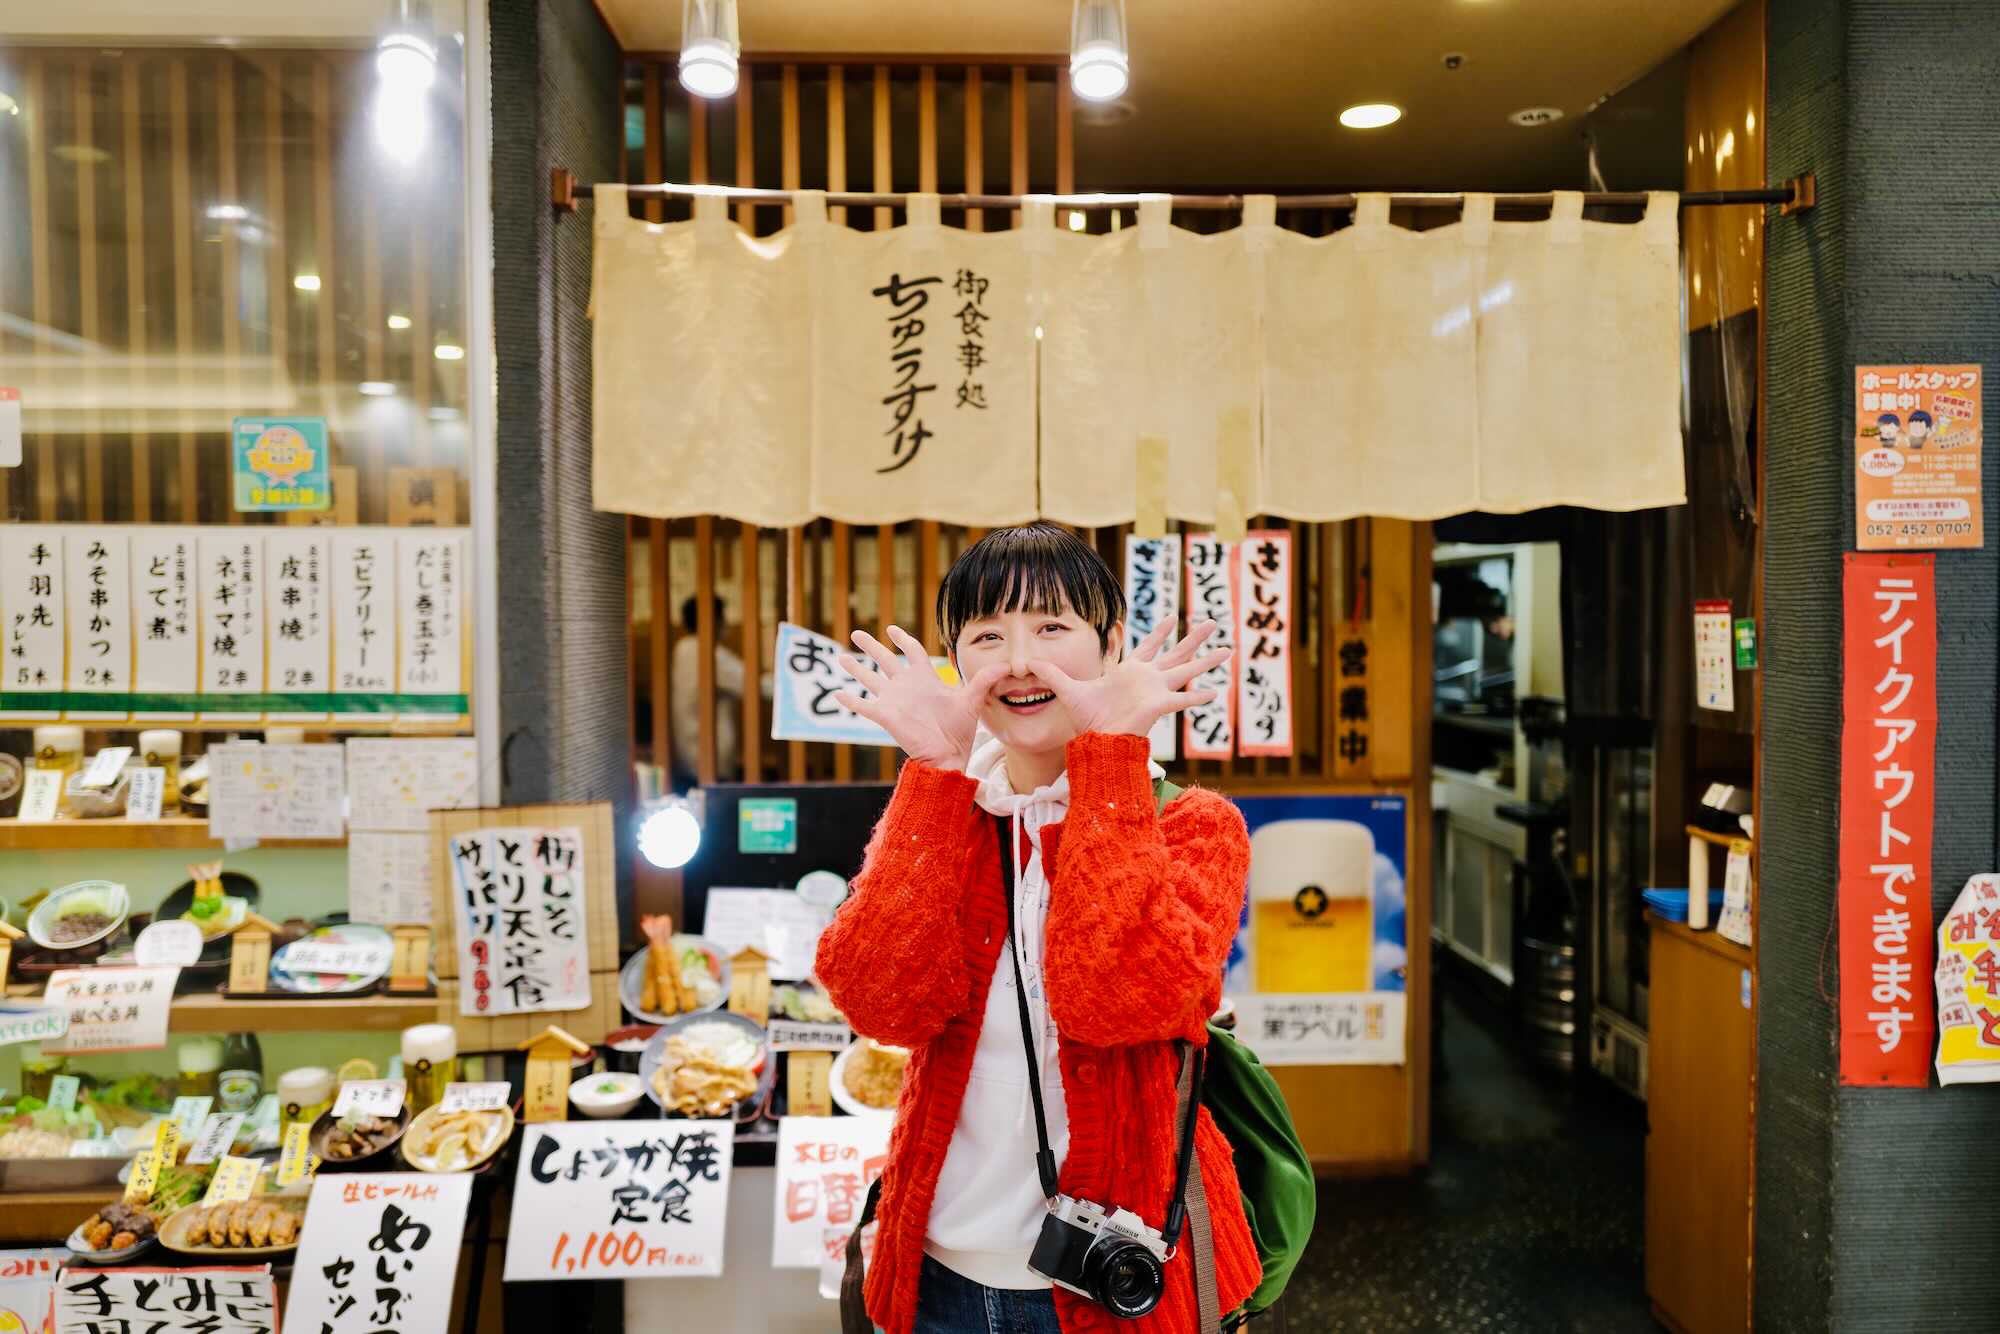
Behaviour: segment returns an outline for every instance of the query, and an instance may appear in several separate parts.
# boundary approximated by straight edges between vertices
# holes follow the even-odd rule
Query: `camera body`
[[[1060,1286],[1091,1299],[1119,1318],[1135,1319],[1150,1313],[1158,1304],[1164,1291],[1164,1266],[1170,1247],[1159,1231],[1147,1227],[1136,1214],[1121,1208],[1110,1208],[1065,1195],[1057,1195],[1044,1221],[1029,1261],[1030,1269]]]

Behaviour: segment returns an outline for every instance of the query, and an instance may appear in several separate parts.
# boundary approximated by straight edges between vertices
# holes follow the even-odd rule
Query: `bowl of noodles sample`
[[[909,1055],[908,1048],[887,1045],[864,1039],[847,1047],[835,1061],[831,1073],[831,1094],[836,1104],[851,1115],[894,1115]]]

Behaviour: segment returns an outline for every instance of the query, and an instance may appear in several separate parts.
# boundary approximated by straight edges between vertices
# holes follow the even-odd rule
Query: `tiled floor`
[[[1434,1090],[1432,1163],[1425,1173],[1402,1179],[1324,1182],[1315,1236],[1287,1291],[1286,1321],[1290,1334],[1431,1334],[1539,1332],[1554,1334],[1654,1334],[1643,1282],[1643,1110],[1614,1095],[1583,1099],[1533,1077],[1456,1003],[1446,1000],[1444,1019],[1444,1075]]]

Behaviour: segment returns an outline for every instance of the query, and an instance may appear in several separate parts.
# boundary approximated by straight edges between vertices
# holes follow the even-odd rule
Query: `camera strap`
[[[1043,1195],[1052,1202],[1059,1193],[1056,1165],[1048,1134],[1036,1043],[1021,964],[1015,910],[1018,881],[1018,853],[1010,819],[996,814],[992,817],[1002,849],[1009,944],[1015,978],[1017,1001],[1028,1068],[1028,1082],[1035,1119],[1038,1145],[1036,1163]],[[1191,1172],[1196,1173],[1196,1194],[1200,1193],[1194,1141],[1203,1070],[1201,1048],[1185,1043],[1177,1089],[1181,1124],[1174,1179],[1174,1189],[1163,1233],[1170,1245],[1176,1245],[1186,1216],[1186,1196]],[[1206,1232],[1207,1213],[1203,1199],[1197,1233]],[[1207,1237],[1196,1235],[1198,1252],[1208,1252]]]

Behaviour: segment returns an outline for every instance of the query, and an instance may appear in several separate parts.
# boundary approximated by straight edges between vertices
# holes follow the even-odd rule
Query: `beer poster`
[[[1935,365],[1856,366],[1856,533],[1860,550],[1978,549],[1983,546],[1981,479],[1982,454],[1981,365]]]

